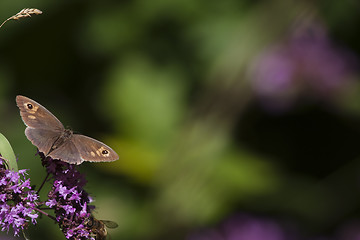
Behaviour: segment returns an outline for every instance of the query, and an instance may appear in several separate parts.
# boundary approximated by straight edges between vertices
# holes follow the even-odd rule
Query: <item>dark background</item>
[[[39,185],[45,175],[35,149],[24,135],[24,127],[15,103],[15,96],[20,94],[38,101],[60,119],[64,125],[78,132],[101,140],[116,150],[121,159],[112,163],[84,163],[78,167],[87,177],[88,183],[86,189],[95,199],[95,217],[118,222],[119,228],[110,231],[111,239],[185,239],[199,229],[216,228],[229,217],[244,213],[256,216],[264,216],[279,222],[291,223],[301,236],[336,236],[343,226],[358,219],[360,207],[360,167],[359,156],[360,122],[358,57],[360,53],[359,14],[360,4],[356,1],[309,1],[295,2],[282,0],[270,1],[195,1],[191,0],[171,1],[81,1],[0,1],[0,17],[5,20],[27,6],[43,10],[42,15],[6,23],[0,30],[0,130],[9,140],[19,160],[19,167],[29,169],[32,184]],[[292,35],[302,26],[309,27],[320,24],[335,59],[349,67],[337,77],[339,87],[326,91],[312,86],[314,82],[319,82],[319,86],[327,85],[327,79],[307,78],[307,71],[315,72],[319,69],[333,69],[330,60],[326,58],[309,70],[296,65],[297,71],[288,81],[290,93],[279,88],[264,98],[254,83],[259,66],[258,59],[275,46],[286,50]],[[44,216],[29,231],[30,239],[65,239],[54,222]],[[218,239],[206,236],[196,239]],[[312,62],[313,56],[304,62]],[[47,199],[45,190],[42,198]]]

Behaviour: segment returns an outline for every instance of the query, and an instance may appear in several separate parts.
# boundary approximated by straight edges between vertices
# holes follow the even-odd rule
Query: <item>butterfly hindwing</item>
[[[33,145],[37,146],[38,150],[46,155],[49,153],[53,144],[58,138],[61,134],[61,132],[45,129],[38,129],[27,127],[25,131],[25,134],[27,138],[31,141]]]
[[[119,158],[116,152],[110,148],[110,147],[99,141],[89,137],[83,135],[77,134],[72,135],[72,140],[79,151],[81,159],[84,161],[97,162],[114,161],[118,159]]]
[[[48,156],[49,156],[54,159],[58,159],[69,163],[72,164],[81,164],[83,161],[80,156],[80,154],[77,148],[73,142],[69,140],[65,142],[57,148],[49,153]]]

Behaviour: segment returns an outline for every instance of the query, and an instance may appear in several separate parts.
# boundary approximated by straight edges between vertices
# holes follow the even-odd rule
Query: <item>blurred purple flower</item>
[[[352,76],[355,75],[355,57],[350,53],[334,45],[328,37],[325,30],[319,25],[313,24],[295,30],[286,43],[272,47],[263,53],[258,59],[253,67],[252,82],[255,93],[262,99],[264,104],[271,108],[280,109],[285,109],[292,105],[298,96],[304,93],[316,98],[328,100],[336,96],[349,86]]]
[[[93,239],[91,229],[86,226],[85,221],[91,217],[91,212],[95,207],[89,204],[92,200],[88,193],[83,188],[86,183],[85,176],[78,171],[75,165],[70,164],[44,156],[42,153],[39,153],[43,164],[54,180],[52,188],[48,194],[48,199],[45,203],[45,205],[55,210],[56,219],[66,238],[71,239],[78,240]]]
[[[284,230],[281,225],[271,220],[262,218],[256,218],[245,215],[238,215],[227,220],[217,228],[200,231],[193,234],[188,237],[187,240],[266,240],[286,240],[295,239],[288,233],[290,232]]]
[[[352,221],[342,226],[337,232],[336,240],[360,240],[360,221]]]
[[[30,180],[26,178],[26,170],[20,170],[17,172],[6,169],[2,158],[0,158],[0,221],[1,231],[9,231],[12,227],[15,236],[19,236],[20,230],[26,229],[31,221],[35,226],[38,215],[34,210],[37,205],[37,201],[39,197],[35,191],[31,190],[30,184]]]

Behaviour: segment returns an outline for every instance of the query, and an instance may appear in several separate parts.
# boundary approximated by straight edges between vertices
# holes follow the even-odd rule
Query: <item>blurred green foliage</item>
[[[87,189],[95,200],[97,218],[115,221],[120,227],[110,231],[111,239],[184,239],[187,234],[198,227],[216,224],[231,213],[246,211],[285,216],[303,224],[310,232],[328,230],[347,217],[355,217],[360,207],[357,180],[359,125],[359,88],[354,87],[352,93],[341,98],[336,109],[305,98],[302,103],[285,113],[275,114],[263,109],[258,103],[250,86],[249,67],[256,56],[268,47],[283,40],[298,21],[314,15],[326,25],[332,38],[357,54],[360,50],[359,35],[354,28],[360,19],[353,1],[290,2],[285,0],[265,1],[140,1],[53,1],[35,0],[31,1],[0,1],[0,16],[4,20],[26,7],[34,7],[43,11],[42,15],[7,23],[0,30],[0,129],[12,144],[19,161],[19,167],[30,169],[32,184],[39,185],[46,174],[34,148],[24,135],[24,129],[15,102],[15,95],[21,94],[38,101],[60,119],[64,125],[105,142],[118,152],[121,160],[111,163],[84,163],[79,167],[88,177]],[[31,239],[64,239],[57,226],[44,216],[29,233]],[[314,119],[319,125],[304,124],[304,118]],[[340,139],[344,132],[352,132],[351,137]],[[331,154],[327,154],[329,143],[333,141]],[[306,134],[299,139],[294,132]],[[323,127],[322,122],[334,123]]]
[[[18,171],[18,168],[15,155],[13,150],[10,144],[6,138],[5,137],[5,136],[0,133],[0,152],[1,156],[4,160],[5,161],[6,169],[9,169],[14,171]]]

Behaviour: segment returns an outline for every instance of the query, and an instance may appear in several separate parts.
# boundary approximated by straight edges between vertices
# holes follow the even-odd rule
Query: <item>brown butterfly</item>
[[[71,164],[80,164],[84,161],[97,162],[103,162],[114,161],[119,158],[116,152],[108,146],[101,142],[86,136],[78,134],[74,134],[71,130],[65,129],[61,122],[50,112],[44,107],[35,101],[23,96],[18,95],[16,98],[16,103],[20,110],[20,114],[24,123],[27,127],[25,131],[26,136],[39,150],[41,152],[54,159],[58,159]]]

